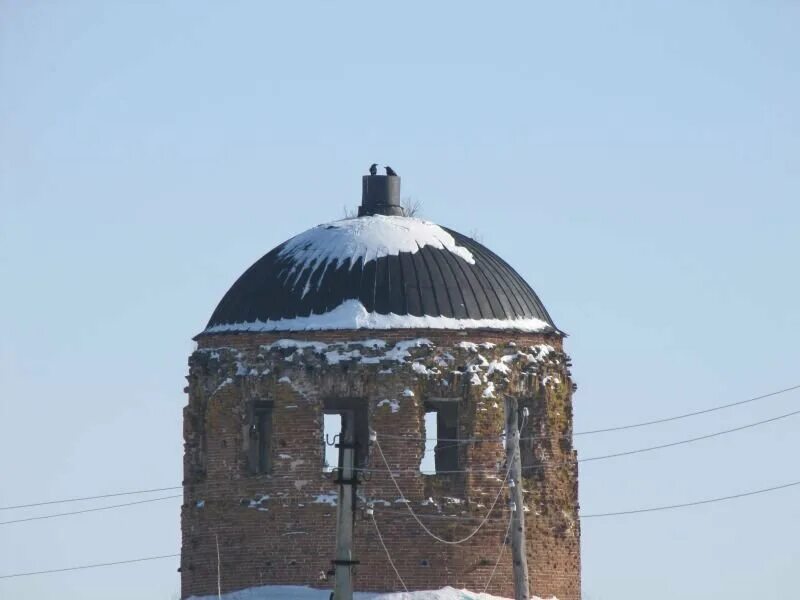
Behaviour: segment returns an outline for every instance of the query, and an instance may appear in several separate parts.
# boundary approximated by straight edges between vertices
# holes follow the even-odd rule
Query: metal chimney
[[[400,204],[400,176],[367,175],[362,177],[362,202],[358,212],[358,217],[363,216],[379,214],[383,215],[404,216],[403,210]]]

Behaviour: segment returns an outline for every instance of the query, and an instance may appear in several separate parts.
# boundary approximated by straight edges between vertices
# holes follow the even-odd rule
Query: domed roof
[[[559,332],[535,292],[505,261],[473,239],[426,221],[403,216],[400,200],[400,178],[394,174],[387,176],[372,175],[363,177],[359,217],[319,225],[284,242],[257,261],[231,287],[217,307],[203,333],[242,331],[291,331],[295,330],[428,328],[437,329],[506,329]]]
[[[320,225],[296,236],[272,250],[250,267],[227,292],[212,315],[205,332],[372,328],[377,329],[414,328],[454,329],[481,328],[533,331],[556,331],[555,326],[535,292],[506,262],[475,240],[456,232],[416,218],[375,214]]]

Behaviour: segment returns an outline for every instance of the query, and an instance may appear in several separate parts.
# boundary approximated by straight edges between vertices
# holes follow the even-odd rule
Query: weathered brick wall
[[[201,336],[189,363],[189,403],[185,409],[184,504],[182,510],[182,597],[217,592],[217,541],[220,549],[222,589],[226,591],[267,584],[294,584],[332,587],[326,575],[334,555],[336,512],[333,474],[323,472],[322,418],[324,401],[339,398],[363,399],[369,410],[369,422],[407,500],[431,530],[447,540],[466,536],[481,522],[502,486],[505,452],[499,437],[504,423],[504,395],[514,395],[531,413],[522,433],[522,442],[529,570],[535,594],[567,600],[580,599],[580,573],[576,459],[572,444],[572,386],[560,336],[486,332],[397,331],[304,332],[292,336],[254,333]],[[408,514],[374,446],[358,489],[359,507],[373,502],[376,521],[399,571],[409,589],[431,589],[448,585],[483,590],[502,547],[504,553],[488,590],[497,595],[513,596],[510,551],[504,540],[507,524],[507,496],[504,490],[486,525],[469,541],[456,547],[438,543],[426,535]],[[459,469],[466,473],[428,475],[418,473],[426,437],[436,437],[423,429],[426,398],[457,398],[459,409],[459,438],[488,438],[459,446]],[[372,521],[359,509],[355,525],[356,589],[382,591],[401,589],[379,543]],[[272,400],[272,469],[268,475],[251,475],[247,465],[249,405],[255,399]]]

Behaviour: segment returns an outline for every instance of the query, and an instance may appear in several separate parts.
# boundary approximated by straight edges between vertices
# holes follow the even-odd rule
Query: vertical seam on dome
[[[477,242],[443,226],[443,228],[457,240],[461,241],[471,248],[476,248],[477,253],[485,257],[498,266],[501,272],[496,275],[505,274],[507,279],[497,277],[506,285],[502,286],[508,291],[508,283],[513,284],[515,288],[519,290],[519,295],[514,297],[509,296],[509,303],[515,299],[525,310],[524,314],[542,318],[550,325],[555,328],[551,317],[536,293],[526,281],[504,260]]]
[[[455,318],[458,312],[463,312],[465,318],[469,316],[467,308],[466,298],[464,296],[463,291],[458,284],[458,279],[452,267],[445,257],[444,251],[434,251],[433,253],[434,259],[442,274],[446,290],[451,302],[451,306],[453,310],[452,314]],[[447,279],[444,275],[444,268],[442,262],[447,269],[451,277],[455,284],[454,287],[461,299],[461,303],[460,305],[463,309],[463,311],[456,311],[455,307],[456,305],[453,300],[450,286],[447,283]]]
[[[385,260],[386,260],[386,268],[387,288],[386,293],[387,307],[388,313],[386,314],[391,314],[391,298],[392,294],[391,275],[391,270],[388,255]]]
[[[511,300],[505,290],[501,280],[493,273],[492,265],[485,255],[476,244],[471,244],[473,252],[485,263],[488,268],[476,269],[489,284],[498,304],[505,315],[505,318],[510,319],[514,317],[514,309]],[[501,288],[506,299],[505,304],[502,300],[497,288]],[[511,312],[510,314],[505,305],[508,305]],[[494,285],[491,284],[493,279]]]
[[[481,309],[482,318],[498,318],[495,312],[491,297],[478,274],[485,276],[479,268],[476,261],[475,265],[470,265],[467,267],[478,284],[486,300],[491,313],[492,314],[485,315]]]
[[[400,277],[399,296],[402,302],[402,312],[397,314],[408,314],[408,304],[405,291],[405,279],[402,266],[402,262],[400,258],[400,254],[397,255],[398,265],[398,270]]]
[[[375,264],[375,270],[373,282],[372,305],[370,312],[375,312],[376,304],[376,300],[378,280],[378,272],[379,260],[376,253],[376,256],[374,260]]]
[[[498,287],[502,289],[508,304],[512,311],[520,316],[524,316],[528,312],[523,304],[524,300],[520,297],[520,290],[515,290],[510,287],[514,284],[508,282],[507,274],[502,271],[493,259],[491,251],[490,251],[475,241],[471,246],[474,251],[486,262],[489,268],[486,271],[488,279],[489,275],[496,282]],[[513,314],[508,317],[516,316]],[[502,303],[500,299],[498,294],[498,299]]]
[[[424,315],[424,304],[422,298],[419,273],[416,266],[416,262],[414,260],[414,253],[408,252],[408,261],[411,265],[414,276],[416,283],[415,289],[419,304],[419,309],[421,314]],[[407,306],[406,310],[407,314],[411,314]]]
[[[527,292],[526,297],[530,306],[532,302],[531,310],[534,316],[542,316],[548,324],[557,329],[553,321],[543,303],[534,290],[521,275],[514,270],[507,262],[498,255],[495,255],[495,259],[503,266],[513,279],[521,288]]]
[[[552,320],[533,289],[510,265],[499,256],[475,240],[469,240],[475,245],[483,249],[485,257],[495,265],[500,273],[506,276],[502,281],[514,286],[517,292],[514,297],[523,310],[522,314],[526,316],[544,317],[547,322],[552,325]],[[456,237],[466,237],[449,229],[448,231]]]
[[[418,250],[416,254],[418,254],[426,272],[427,280],[430,284],[431,293],[433,297],[435,307],[435,311],[439,313],[433,316],[439,316],[441,313],[441,308],[439,302],[430,268],[422,251],[422,248],[417,241]],[[424,303],[422,296],[422,287],[419,275],[419,271],[417,271],[417,279],[420,296],[421,306],[423,314],[427,314],[425,310]]]
[[[470,280],[470,278],[467,274],[466,268],[461,264],[461,259],[449,253],[450,256],[453,256],[453,262],[457,264],[463,275],[465,280],[471,291],[475,300],[476,307],[478,311],[478,318],[484,318],[483,311],[480,304],[476,291]],[[483,296],[486,296],[485,291]],[[446,249],[445,252],[449,252]],[[474,274],[472,274],[472,275],[474,279]]]
[[[442,280],[444,292],[446,297],[440,300],[439,296],[436,291],[436,287],[434,284],[432,275],[431,278],[432,290],[440,315],[444,315],[445,313],[442,306],[442,302],[446,301],[449,306],[450,310],[449,314],[446,316],[454,316],[455,312],[452,305],[452,301],[450,297],[450,294],[440,267],[434,258],[426,259],[425,254],[420,251],[423,260],[430,275],[431,273],[431,266],[428,264],[429,260],[433,261],[434,266],[439,273],[439,275]]]

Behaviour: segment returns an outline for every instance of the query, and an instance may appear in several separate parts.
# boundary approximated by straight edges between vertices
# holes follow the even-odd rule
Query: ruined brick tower
[[[428,222],[404,216],[399,203],[400,177],[365,175],[359,216],[314,227],[273,249],[245,272],[220,301],[189,360],[189,400],[184,413],[184,502],[182,510],[182,597],[217,593],[217,543],[223,591],[275,584],[333,587],[329,573],[335,545],[337,486],[325,460],[324,418],[345,411],[354,416],[358,482],[354,530],[355,590],[386,591],[401,589],[364,507],[369,505],[401,577],[410,589],[436,589],[447,585],[482,591],[499,559],[487,592],[513,597],[512,564],[506,538],[509,510],[504,443],[504,398],[513,397],[530,412],[520,432],[525,497],[527,552],[532,593],[567,600],[580,599],[580,559],[576,456],[572,444],[572,385],[562,337],[534,291],[505,261],[471,238]],[[435,542],[408,513],[409,506],[434,534],[451,541],[467,536],[488,518],[471,540],[455,546]],[[432,459],[425,451],[435,445]]]

